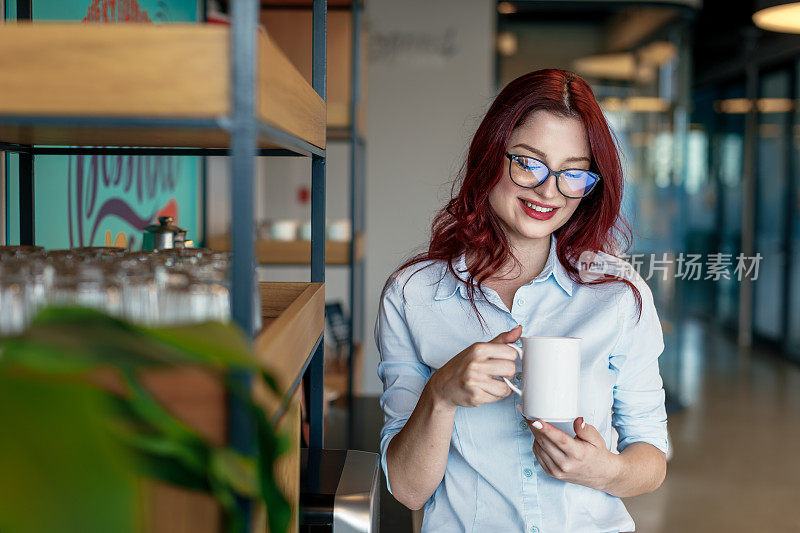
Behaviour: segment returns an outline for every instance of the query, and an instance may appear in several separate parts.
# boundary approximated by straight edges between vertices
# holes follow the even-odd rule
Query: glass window
[[[733,259],[741,252],[742,183],[745,125],[745,107],[729,104],[744,101],[745,95],[745,84],[743,80],[725,87],[721,94],[722,98],[714,104],[718,115],[718,129],[715,140],[716,152],[715,156],[718,179],[719,200],[718,204],[719,214],[718,247],[720,253],[729,254]],[[732,275],[731,279],[722,279],[718,282],[716,291],[718,320],[723,324],[733,328],[738,327],[739,302],[739,283]]]
[[[783,317],[785,292],[784,281],[784,268],[786,257],[784,246],[786,233],[785,200],[787,191],[787,156],[789,124],[792,116],[785,104],[789,99],[790,70],[784,69],[763,75],[759,82],[757,147],[756,160],[756,196],[755,251],[760,253],[762,257],[757,278],[754,284],[754,332],[771,340],[781,341],[783,334]]]

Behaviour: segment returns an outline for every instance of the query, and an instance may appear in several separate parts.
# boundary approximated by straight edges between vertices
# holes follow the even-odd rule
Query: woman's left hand
[[[620,472],[621,462],[619,456],[608,449],[604,440],[595,427],[584,423],[583,417],[579,417],[572,423],[576,436],[572,437],[547,422],[536,420],[526,420],[534,435],[533,452],[546,473],[558,479],[600,490],[606,490]]]

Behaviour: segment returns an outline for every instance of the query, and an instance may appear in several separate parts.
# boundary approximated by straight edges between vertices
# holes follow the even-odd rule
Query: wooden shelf
[[[311,241],[291,241],[257,240],[257,255],[260,265],[298,265],[311,264]],[[326,265],[349,265],[350,241],[335,241],[325,240]],[[230,251],[230,240],[228,236],[209,237],[207,244],[208,248],[220,251]],[[364,257],[365,237],[363,233],[357,233],[355,241],[355,258],[357,262]]]
[[[335,358],[330,354],[326,353],[325,370],[325,388],[336,392],[341,396],[346,396],[347,392],[348,378],[348,371],[346,354],[340,359]],[[354,344],[353,363],[353,394],[357,395],[361,392],[360,379],[363,363],[363,345],[359,343]]]
[[[202,24],[136,25],[132,24],[20,23],[0,25],[0,72],[0,141],[21,144],[87,146],[135,146],[225,148],[229,146],[229,135],[224,125],[231,112],[230,29],[223,25]],[[267,34],[260,31],[257,45],[257,115],[260,122],[260,148],[288,147],[304,143],[323,150],[326,142],[326,104]]]
[[[353,26],[352,13],[346,10],[329,11],[327,22],[327,116],[328,138],[339,140],[344,136],[349,137],[351,105],[353,94],[352,82],[353,72]],[[293,8],[289,4],[275,2],[270,9],[262,10],[260,21],[277,45],[309,83],[312,78],[312,14],[310,10]],[[356,124],[359,135],[364,138],[367,128],[368,78],[367,74],[369,42],[369,36],[366,26],[362,23],[360,34],[360,58],[359,103],[356,109]],[[298,5],[302,5],[304,0],[298,0]],[[349,7],[349,1],[343,4]]]
[[[352,138],[350,126],[332,126],[329,124],[327,131],[327,137],[328,141],[348,141]],[[356,131],[356,136],[360,139],[364,139],[364,133],[361,131]]]
[[[253,396],[264,408],[268,417],[276,424],[278,431],[288,433],[292,440],[290,451],[279,459],[275,467],[275,474],[282,492],[290,501],[292,509],[292,520],[289,531],[297,531],[299,522],[300,468],[301,398],[299,385],[317,342],[324,330],[324,283],[260,282],[259,286],[262,312],[262,329],[253,342],[255,355],[261,367],[273,376],[278,390],[278,394],[267,388],[262,379],[254,380]],[[258,505],[257,530],[266,531],[266,517],[263,505]]]
[[[324,283],[272,282],[260,282],[259,287],[262,305],[263,328],[254,341],[254,348],[259,364],[274,376],[280,392],[279,397],[271,392],[259,381],[254,393],[271,417],[279,417],[288,400],[294,392],[312,354],[313,349],[324,328]]]
[[[276,379],[278,395],[267,388],[261,379],[254,379],[253,397],[264,407],[267,415],[280,431],[286,432],[292,439],[290,452],[279,458],[275,471],[281,489],[292,505],[293,531],[299,519],[300,390],[297,386],[323,328],[324,298],[324,283],[283,283],[260,283],[263,320],[263,329],[254,341],[254,351],[259,364]],[[228,399],[224,383],[219,376],[205,368],[182,367],[148,370],[140,375],[143,383],[166,409],[217,446],[225,445],[228,440]],[[222,510],[218,502],[209,494],[180,488],[162,482],[148,481],[144,494],[147,511],[147,531],[170,532],[214,533],[220,530]],[[98,372],[97,382],[113,390],[125,390],[115,372]],[[258,516],[259,523],[264,523],[264,516]]]

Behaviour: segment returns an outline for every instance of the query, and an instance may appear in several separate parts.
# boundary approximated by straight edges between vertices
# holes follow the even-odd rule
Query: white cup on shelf
[[[312,223],[310,219],[306,219],[300,227],[299,232],[299,239],[306,241],[310,241],[312,234]]]
[[[299,221],[295,219],[280,219],[273,221],[270,227],[270,238],[277,241],[292,241],[297,239],[298,228],[299,226]]]
[[[332,241],[349,241],[351,238],[351,225],[349,219],[336,219],[329,222],[327,229],[327,238]]]

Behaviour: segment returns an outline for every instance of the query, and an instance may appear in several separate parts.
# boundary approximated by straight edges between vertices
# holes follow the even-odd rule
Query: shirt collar
[[[558,258],[556,252],[556,236],[551,233],[551,238],[549,254],[542,272],[527,285],[546,281],[552,274],[558,285],[571,297],[574,287],[574,283]],[[443,300],[451,298],[458,290],[463,298],[468,298],[466,285],[467,277],[465,255],[463,252],[455,261],[454,266],[458,279],[448,270],[438,285],[434,299]],[[476,297],[480,297],[480,292],[476,292]]]

